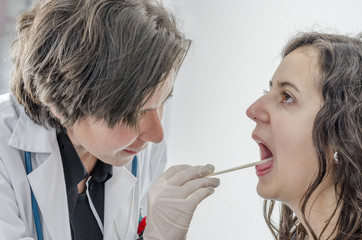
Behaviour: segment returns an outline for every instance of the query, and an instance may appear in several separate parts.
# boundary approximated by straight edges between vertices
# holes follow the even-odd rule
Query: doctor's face
[[[124,166],[128,164],[138,152],[146,148],[148,142],[160,143],[164,137],[163,128],[161,122],[163,114],[163,110],[164,104],[171,94],[173,88],[174,80],[173,73],[163,84],[158,87],[153,95],[145,104],[142,108],[139,116],[138,125],[138,129],[123,125],[122,123],[117,124],[114,128],[109,128],[105,121],[97,121],[91,117],[76,121],[72,128],[67,129],[67,133],[82,160],[82,156],[94,158],[110,164],[114,166]]]
[[[317,51],[311,48],[301,48],[295,50],[286,56],[277,69],[270,83],[270,91],[253,103],[247,110],[247,116],[257,123],[252,136],[260,148],[261,159],[272,158],[269,162],[260,165],[256,167],[256,173],[259,177],[259,181],[257,187],[258,194],[264,198],[277,200],[291,204],[298,204],[303,195],[306,191],[318,168],[317,159],[312,139],[312,132],[314,119],[322,104],[319,92],[316,87],[316,79],[318,75],[317,60]]]

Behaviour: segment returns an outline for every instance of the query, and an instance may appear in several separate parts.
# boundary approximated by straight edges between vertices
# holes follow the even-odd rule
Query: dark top
[[[94,240],[103,239],[103,236],[96,219],[91,209],[89,201],[86,192],[78,194],[78,183],[88,176],[87,172],[82,163],[77,153],[67,135],[65,130],[63,128],[57,135],[58,144],[60,149],[63,165],[66,187],[71,232],[73,240]],[[104,212],[104,183],[112,177],[112,166],[101,161],[97,161],[97,162],[90,179],[88,182],[88,189],[89,195],[101,221],[103,224]]]

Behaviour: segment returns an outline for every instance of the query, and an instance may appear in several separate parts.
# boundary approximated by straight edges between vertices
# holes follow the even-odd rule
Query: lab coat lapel
[[[44,223],[49,231],[52,240],[56,240],[71,239],[70,233],[69,218],[64,177],[62,164],[60,160],[60,152],[53,152],[45,162],[31,173],[28,176],[29,181],[42,214]]]
[[[43,218],[42,223],[44,235],[46,235],[44,225],[48,230],[52,240],[58,240],[71,239],[70,232],[68,208],[67,204],[65,183],[61,158],[57,142],[55,129],[51,128],[49,130],[31,121],[24,111],[20,116],[17,124],[10,139],[9,145],[20,150],[32,152],[32,159],[33,171],[28,176],[29,182],[40,209],[41,214]]]
[[[105,203],[104,226],[104,233],[105,239],[111,239],[112,233],[115,229],[115,223],[123,240],[126,235],[129,222],[130,214],[131,212],[132,201],[137,201],[138,195],[135,191],[135,184],[137,179],[124,167],[113,167],[113,174],[112,178],[107,181],[105,185]],[[134,215],[131,220],[134,219]],[[134,208],[137,208],[135,205]],[[132,211],[134,212],[133,208]]]

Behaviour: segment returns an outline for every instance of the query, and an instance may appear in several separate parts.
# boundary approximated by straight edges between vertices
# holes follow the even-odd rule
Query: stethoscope
[[[31,188],[31,195],[32,209],[35,223],[38,240],[44,240],[43,235],[38,205],[32,190]],[[29,174],[32,172],[32,166],[31,153],[26,151],[25,152],[25,163],[26,173]],[[132,173],[136,178],[137,176],[138,162],[137,156],[135,156],[132,161]],[[133,206],[133,202],[132,200],[132,204]]]

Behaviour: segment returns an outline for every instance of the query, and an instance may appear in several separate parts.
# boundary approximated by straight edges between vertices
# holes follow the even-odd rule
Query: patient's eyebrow
[[[292,83],[287,81],[282,81],[284,82],[278,82],[278,86],[281,88],[287,86],[288,86],[294,89],[298,92],[300,93],[299,89]]]
[[[278,87],[281,88],[286,87],[286,86],[290,87],[294,89],[299,93],[300,93],[299,89],[292,83],[288,81],[284,81],[282,82],[278,82]],[[273,85],[272,81],[269,81],[269,87],[271,88]]]

